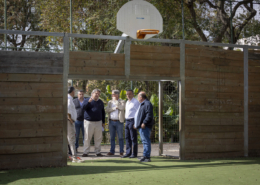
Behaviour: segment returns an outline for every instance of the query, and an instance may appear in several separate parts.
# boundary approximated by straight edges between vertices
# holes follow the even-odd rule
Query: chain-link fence
[[[155,123],[152,130],[151,135],[151,139],[152,143],[159,143],[159,119],[158,115],[159,111],[158,85],[159,85],[157,81],[111,81],[101,81],[95,80],[93,81],[88,81],[87,86],[88,91],[87,93],[92,91],[92,89],[97,88],[101,89],[102,92],[100,97],[106,105],[108,100],[111,99],[110,89],[117,89],[121,91],[123,90],[132,89],[135,91],[135,97],[139,91],[145,91],[147,95],[148,100],[153,104],[153,111]],[[179,102],[178,98],[179,96],[178,83],[174,81],[162,81],[163,87],[163,95],[164,93],[163,100],[163,142],[168,143],[179,143],[179,107],[178,102]],[[102,144],[110,144],[110,137],[108,125],[108,120],[106,117],[106,124],[105,129],[103,133],[103,139]],[[138,137],[138,142],[141,143],[140,135]],[[82,144],[82,136],[80,136],[80,144]],[[127,100],[125,96],[120,98]],[[78,80],[74,80],[76,85]],[[82,87],[75,87],[79,89]]]
[[[259,45],[260,23],[260,0],[190,0],[176,1],[146,0],[157,8],[163,17],[164,26],[163,24],[164,31],[156,37],[166,39],[183,39],[184,34],[186,40],[192,40],[212,42],[234,43],[254,45]],[[116,29],[116,17],[118,10],[129,0],[44,0],[40,1],[30,0],[0,0],[0,29],[31,31],[66,32],[85,34],[108,35],[121,35],[122,33]],[[45,50],[55,52],[62,50],[62,39],[51,37],[31,37],[14,34],[2,34],[0,37],[0,45],[1,49],[5,49],[39,51]],[[111,52],[115,50],[116,41],[100,40],[92,40],[76,38],[71,39],[71,49],[74,50]],[[182,9],[182,2],[183,4],[183,12]]]

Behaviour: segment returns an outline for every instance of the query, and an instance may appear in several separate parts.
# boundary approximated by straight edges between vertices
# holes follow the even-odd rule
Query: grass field
[[[253,185],[260,184],[260,158],[249,158],[231,159],[209,160],[183,161],[156,157],[149,163],[141,163],[135,159],[121,159],[99,160],[89,160],[82,163],[69,163],[67,167],[59,168],[46,168],[26,169],[20,170],[0,171],[0,184],[13,184],[22,185],[35,184],[39,185],[66,184],[72,185],[76,184],[101,185],[131,185],[135,184],[154,185],[152,184],[161,185],[209,185],[217,185],[230,184],[237,185],[241,184],[245,185],[249,184]]]

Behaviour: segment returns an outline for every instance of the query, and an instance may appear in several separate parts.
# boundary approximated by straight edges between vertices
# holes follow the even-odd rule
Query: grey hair
[[[118,94],[119,95],[120,94],[119,90],[114,90],[113,89],[112,94]]]
[[[101,92],[101,90],[99,89],[94,89],[91,94],[95,93],[96,92],[102,93]]]

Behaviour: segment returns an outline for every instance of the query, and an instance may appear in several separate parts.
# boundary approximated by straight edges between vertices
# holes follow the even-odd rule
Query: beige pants
[[[90,143],[92,139],[94,133],[95,152],[97,154],[99,154],[101,151],[102,133],[102,121],[96,121],[98,122],[84,120],[84,143],[83,152],[84,154],[88,154],[90,151]]]
[[[68,143],[70,147],[72,155],[72,157],[74,157],[75,159],[76,155],[76,150],[75,145],[76,139],[75,135],[76,133],[75,126],[74,122],[72,125],[69,120],[68,122],[67,120],[67,135]]]

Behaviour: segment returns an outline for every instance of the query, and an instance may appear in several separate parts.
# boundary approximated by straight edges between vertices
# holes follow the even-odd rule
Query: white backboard
[[[133,0],[123,5],[117,14],[117,29],[121,31],[131,37],[135,39],[137,39],[137,30],[144,29],[152,29],[159,30],[160,34],[163,30],[163,22],[162,17],[158,10],[151,4],[145,1],[141,0]],[[147,34],[144,39],[147,39],[152,37],[156,35],[154,34]]]

